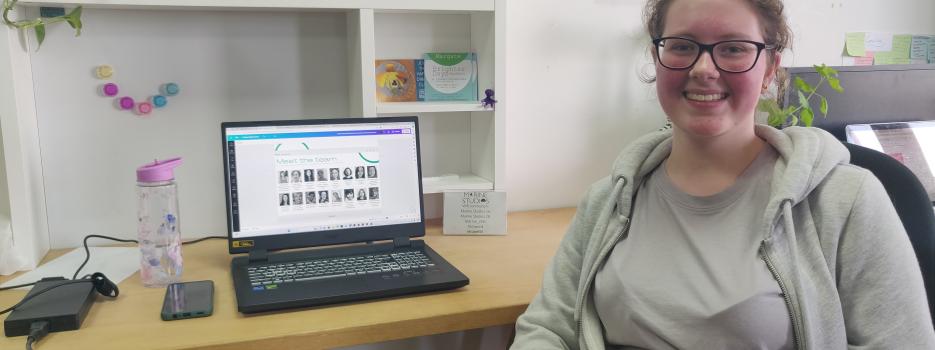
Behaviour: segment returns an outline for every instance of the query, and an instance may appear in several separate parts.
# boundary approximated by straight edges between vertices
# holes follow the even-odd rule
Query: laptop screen
[[[222,123],[227,181],[227,203],[230,249],[232,253],[260,248],[268,250],[418,236],[424,235],[417,119],[413,117],[390,117],[384,118],[328,119],[261,122]]]
[[[847,125],[845,131],[848,142],[869,148],[888,154],[902,163],[913,172],[926,190],[931,200],[935,203],[935,148],[935,122],[927,121],[910,122],[858,124]]]

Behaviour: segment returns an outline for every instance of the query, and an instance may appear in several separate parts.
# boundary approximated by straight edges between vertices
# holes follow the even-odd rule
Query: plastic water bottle
[[[177,188],[173,172],[174,168],[181,164],[181,157],[145,164],[137,169],[138,219],[138,239],[141,252],[141,280],[145,287],[163,287],[169,284],[180,282],[182,273],[181,236],[179,222]]]

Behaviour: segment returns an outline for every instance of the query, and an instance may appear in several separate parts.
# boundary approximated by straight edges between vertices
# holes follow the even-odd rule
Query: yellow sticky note
[[[857,33],[846,33],[846,51],[849,56],[854,56],[856,57],[865,56],[865,33],[861,32]]]
[[[882,52],[876,52],[874,53],[874,57],[873,64],[875,65],[879,65],[892,64],[892,55],[890,51],[886,51]]]
[[[896,53],[890,51],[888,52],[877,52],[874,57],[874,65],[879,65],[902,64],[911,64],[910,58],[898,57]]]
[[[892,58],[902,58],[909,59],[911,47],[912,37],[911,35],[894,35],[893,39],[892,54]]]

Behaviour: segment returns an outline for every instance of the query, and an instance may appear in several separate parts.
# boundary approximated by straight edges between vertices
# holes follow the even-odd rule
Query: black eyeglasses
[[[734,40],[722,41],[711,44],[702,44],[690,39],[675,37],[665,37],[652,40],[656,50],[658,62],[667,68],[675,70],[683,70],[691,68],[705,51],[709,53],[717,69],[731,73],[743,73],[752,69],[756,64],[763,49],[772,50],[776,46],[748,40]]]

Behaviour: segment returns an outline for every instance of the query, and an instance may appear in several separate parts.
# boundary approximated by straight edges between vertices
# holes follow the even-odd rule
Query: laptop
[[[913,121],[911,122],[877,123],[867,124],[853,124],[845,126],[845,131],[847,142],[876,150],[889,155],[901,162],[914,173],[925,189],[931,201],[935,202],[935,150],[935,121]]]
[[[238,308],[243,314],[328,304],[458,288],[469,284],[468,278],[418,238],[425,235],[417,117],[381,117],[377,118],[328,119],[222,123],[222,133],[227,205],[229,253],[240,254],[232,259],[231,267]]]

